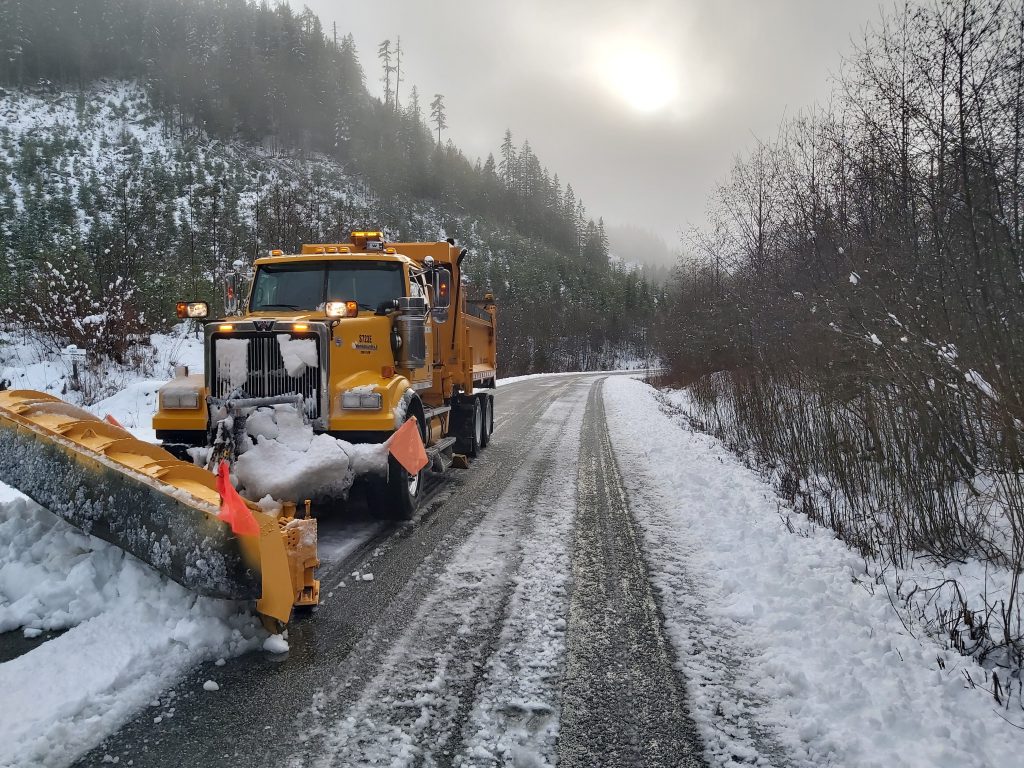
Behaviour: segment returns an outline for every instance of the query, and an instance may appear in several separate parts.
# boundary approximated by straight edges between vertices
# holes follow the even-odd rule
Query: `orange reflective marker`
[[[254,536],[259,534],[259,526],[251,511],[231,484],[229,477],[229,468],[226,460],[222,460],[219,466],[217,477],[218,492],[221,498],[221,511],[217,518],[230,524],[233,532],[238,535],[245,535]]]
[[[428,458],[416,422],[416,417],[411,417],[392,436],[388,441],[390,453],[409,474],[416,474],[428,464]]]

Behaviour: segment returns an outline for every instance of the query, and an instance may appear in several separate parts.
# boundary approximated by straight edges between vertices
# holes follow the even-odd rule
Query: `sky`
[[[627,224],[652,231],[675,248],[681,232],[703,222],[707,199],[729,171],[735,159],[761,139],[772,138],[783,118],[815,103],[827,103],[844,55],[851,55],[866,26],[879,18],[881,6],[870,0],[421,0],[293,0],[293,8],[306,4],[320,16],[329,35],[334,21],[340,34],[353,33],[371,92],[384,93],[376,51],[381,40],[401,38],[403,79],[400,100],[416,85],[425,106],[437,92],[445,95],[449,137],[472,159],[496,152],[508,127],[517,145],[527,139],[545,167],[573,185],[592,217],[602,216],[610,226]]]

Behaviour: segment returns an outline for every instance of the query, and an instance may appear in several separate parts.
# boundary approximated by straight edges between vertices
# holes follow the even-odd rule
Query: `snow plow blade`
[[[287,624],[294,605],[316,605],[320,586],[312,574],[316,565],[316,520],[269,516],[247,501],[260,528],[257,536],[236,536],[218,516],[221,505],[214,474],[176,458],[158,446],[137,439],[123,429],[49,395],[31,390],[0,391],[0,479],[77,527],[132,554],[186,588],[204,596],[237,600],[256,600],[259,614]]]

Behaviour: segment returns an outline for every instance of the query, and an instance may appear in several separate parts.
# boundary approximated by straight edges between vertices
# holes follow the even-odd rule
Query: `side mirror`
[[[204,302],[177,302],[176,307],[176,311],[178,319],[202,319],[207,317],[209,313],[208,303]]]
[[[239,279],[237,273],[229,273],[225,278],[225,296],[224,301],[226,315],[235,315],[238,310],[238,303]]]
[[[451,304],[451,272],[447,268],[439,267],[434,270],[433,275],[434,299],[434,309],[445,310],[449,308]]]

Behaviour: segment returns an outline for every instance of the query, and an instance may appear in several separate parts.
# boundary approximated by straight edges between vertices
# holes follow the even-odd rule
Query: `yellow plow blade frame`
[[[237,536],[218,517],[220,502],[214,475],[133,436],[125,430],[47,394],[26,390],[0,391],[0,479],[74,525],[125,550],[187,588],[203,595],[224,599],[257,600],[258,613],[286,624],[294,605],[316,605],[320,586],[312,574],[317,564],[315,519],[276,518],[247,502],[259,526],[259,536]]]

